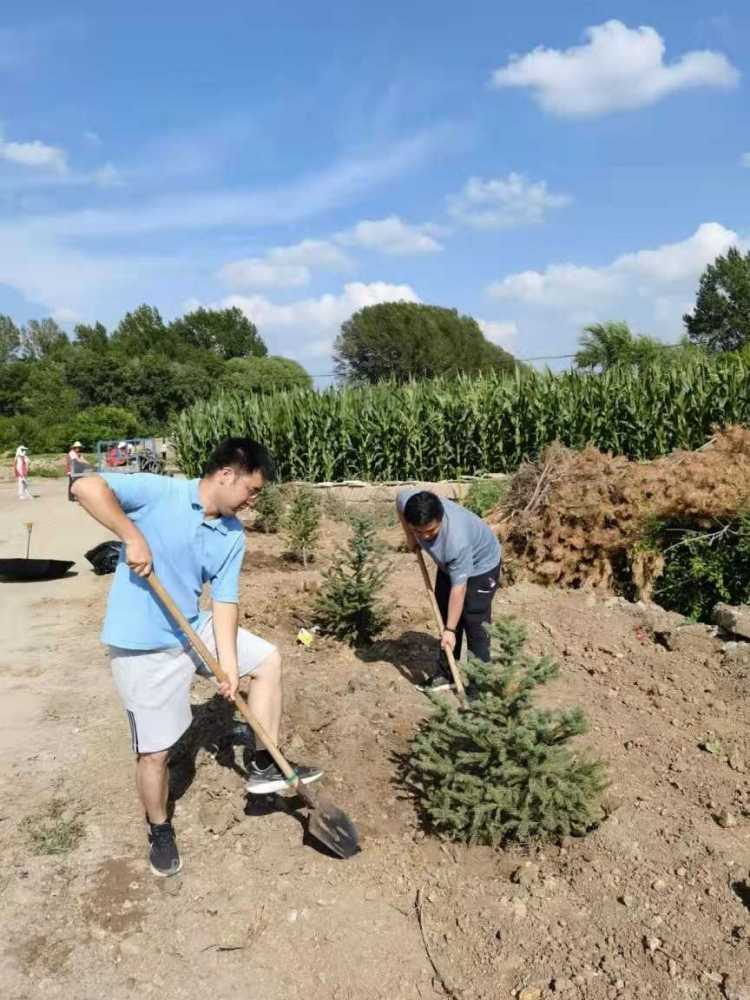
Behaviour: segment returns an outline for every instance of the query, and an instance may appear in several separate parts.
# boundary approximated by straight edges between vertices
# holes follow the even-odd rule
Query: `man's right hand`
[[[140,534],[126,542],[125,552],[127,565],[137,575],[141,577],[147,577],[151,571],[153,562],[153,557],[149,546],[144,536]]]

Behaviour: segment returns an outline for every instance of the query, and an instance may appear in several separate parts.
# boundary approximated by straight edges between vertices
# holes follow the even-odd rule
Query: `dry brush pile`
[[[506,500],[486,518],[504,541],[506,562],[516,577],[567,587],[614,588],[626,575],[639,593],[646,597],[663,567],[663,555],[652,548],[640,544],[650,524],[675,520],[692,523],[699,529],[736,516],[750,507],[750,430],[740,426],[731,426],[716,434],[698,451],[677,451],[653,461],[637,462],[589,447],[577,453],[555,443],[545,448],[537,462],[523,464],[515,476]]]

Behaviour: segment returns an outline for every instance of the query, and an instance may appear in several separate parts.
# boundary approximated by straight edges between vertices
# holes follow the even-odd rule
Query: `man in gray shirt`
[[[468,650],[485,662],[490,660],[489,639],[483,624],[491,621],[491,605],[499,580],[502,552],[499,542],[487,524],[475,514],[455,502],[440,498],[431,492],[415,489],[401,489],[397,495],[396,506],[411,552],[419,545],[434,560],[438,567],[435,585],[435,594],[445,627],[441,639],[441,650],[451,649],[456,657],[460,656],[463,634],[466,633]],[[431,689],[438,690],[451,686],[451,678],[443,662],[428,684]]]

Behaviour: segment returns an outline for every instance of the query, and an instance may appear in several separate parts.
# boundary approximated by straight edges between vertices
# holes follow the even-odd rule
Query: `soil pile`
[[[568,587],[613,588],[616,582],[627,578],[645,596],[664,565],[660,554],[637,547],[649,522],[672,520],[694,523],[695,528],[707,528],[717,519],[733,517],[750,506],[750,429],[733,425],[716,434],[698,451],[677,451],[651,462],[637,462],[589,447],[576,453],[555,442],[544,450],[537,462],[524,464],[513,479],[507,498],[487,519],[505,542],[505,557],[516,578]]]

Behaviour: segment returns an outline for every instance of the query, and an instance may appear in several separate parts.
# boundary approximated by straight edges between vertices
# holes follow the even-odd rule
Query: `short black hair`
[[[421,491],[411,496],[404,507],[404,515],[407,522],[414,527],[422,527],[436,520],[441,521],[444,515],[444,509],[440,498],[435,494],[428,491]]]
[[[274,480],[276,472],[274,460],[266,448],[256,441],[248,437],[231,437],[223,440],[218,444],[207,460],[203,472],[203,476],[209,476],[226,467],[230,467],[242,474],[248,474],[259,470],[267,481]]]

